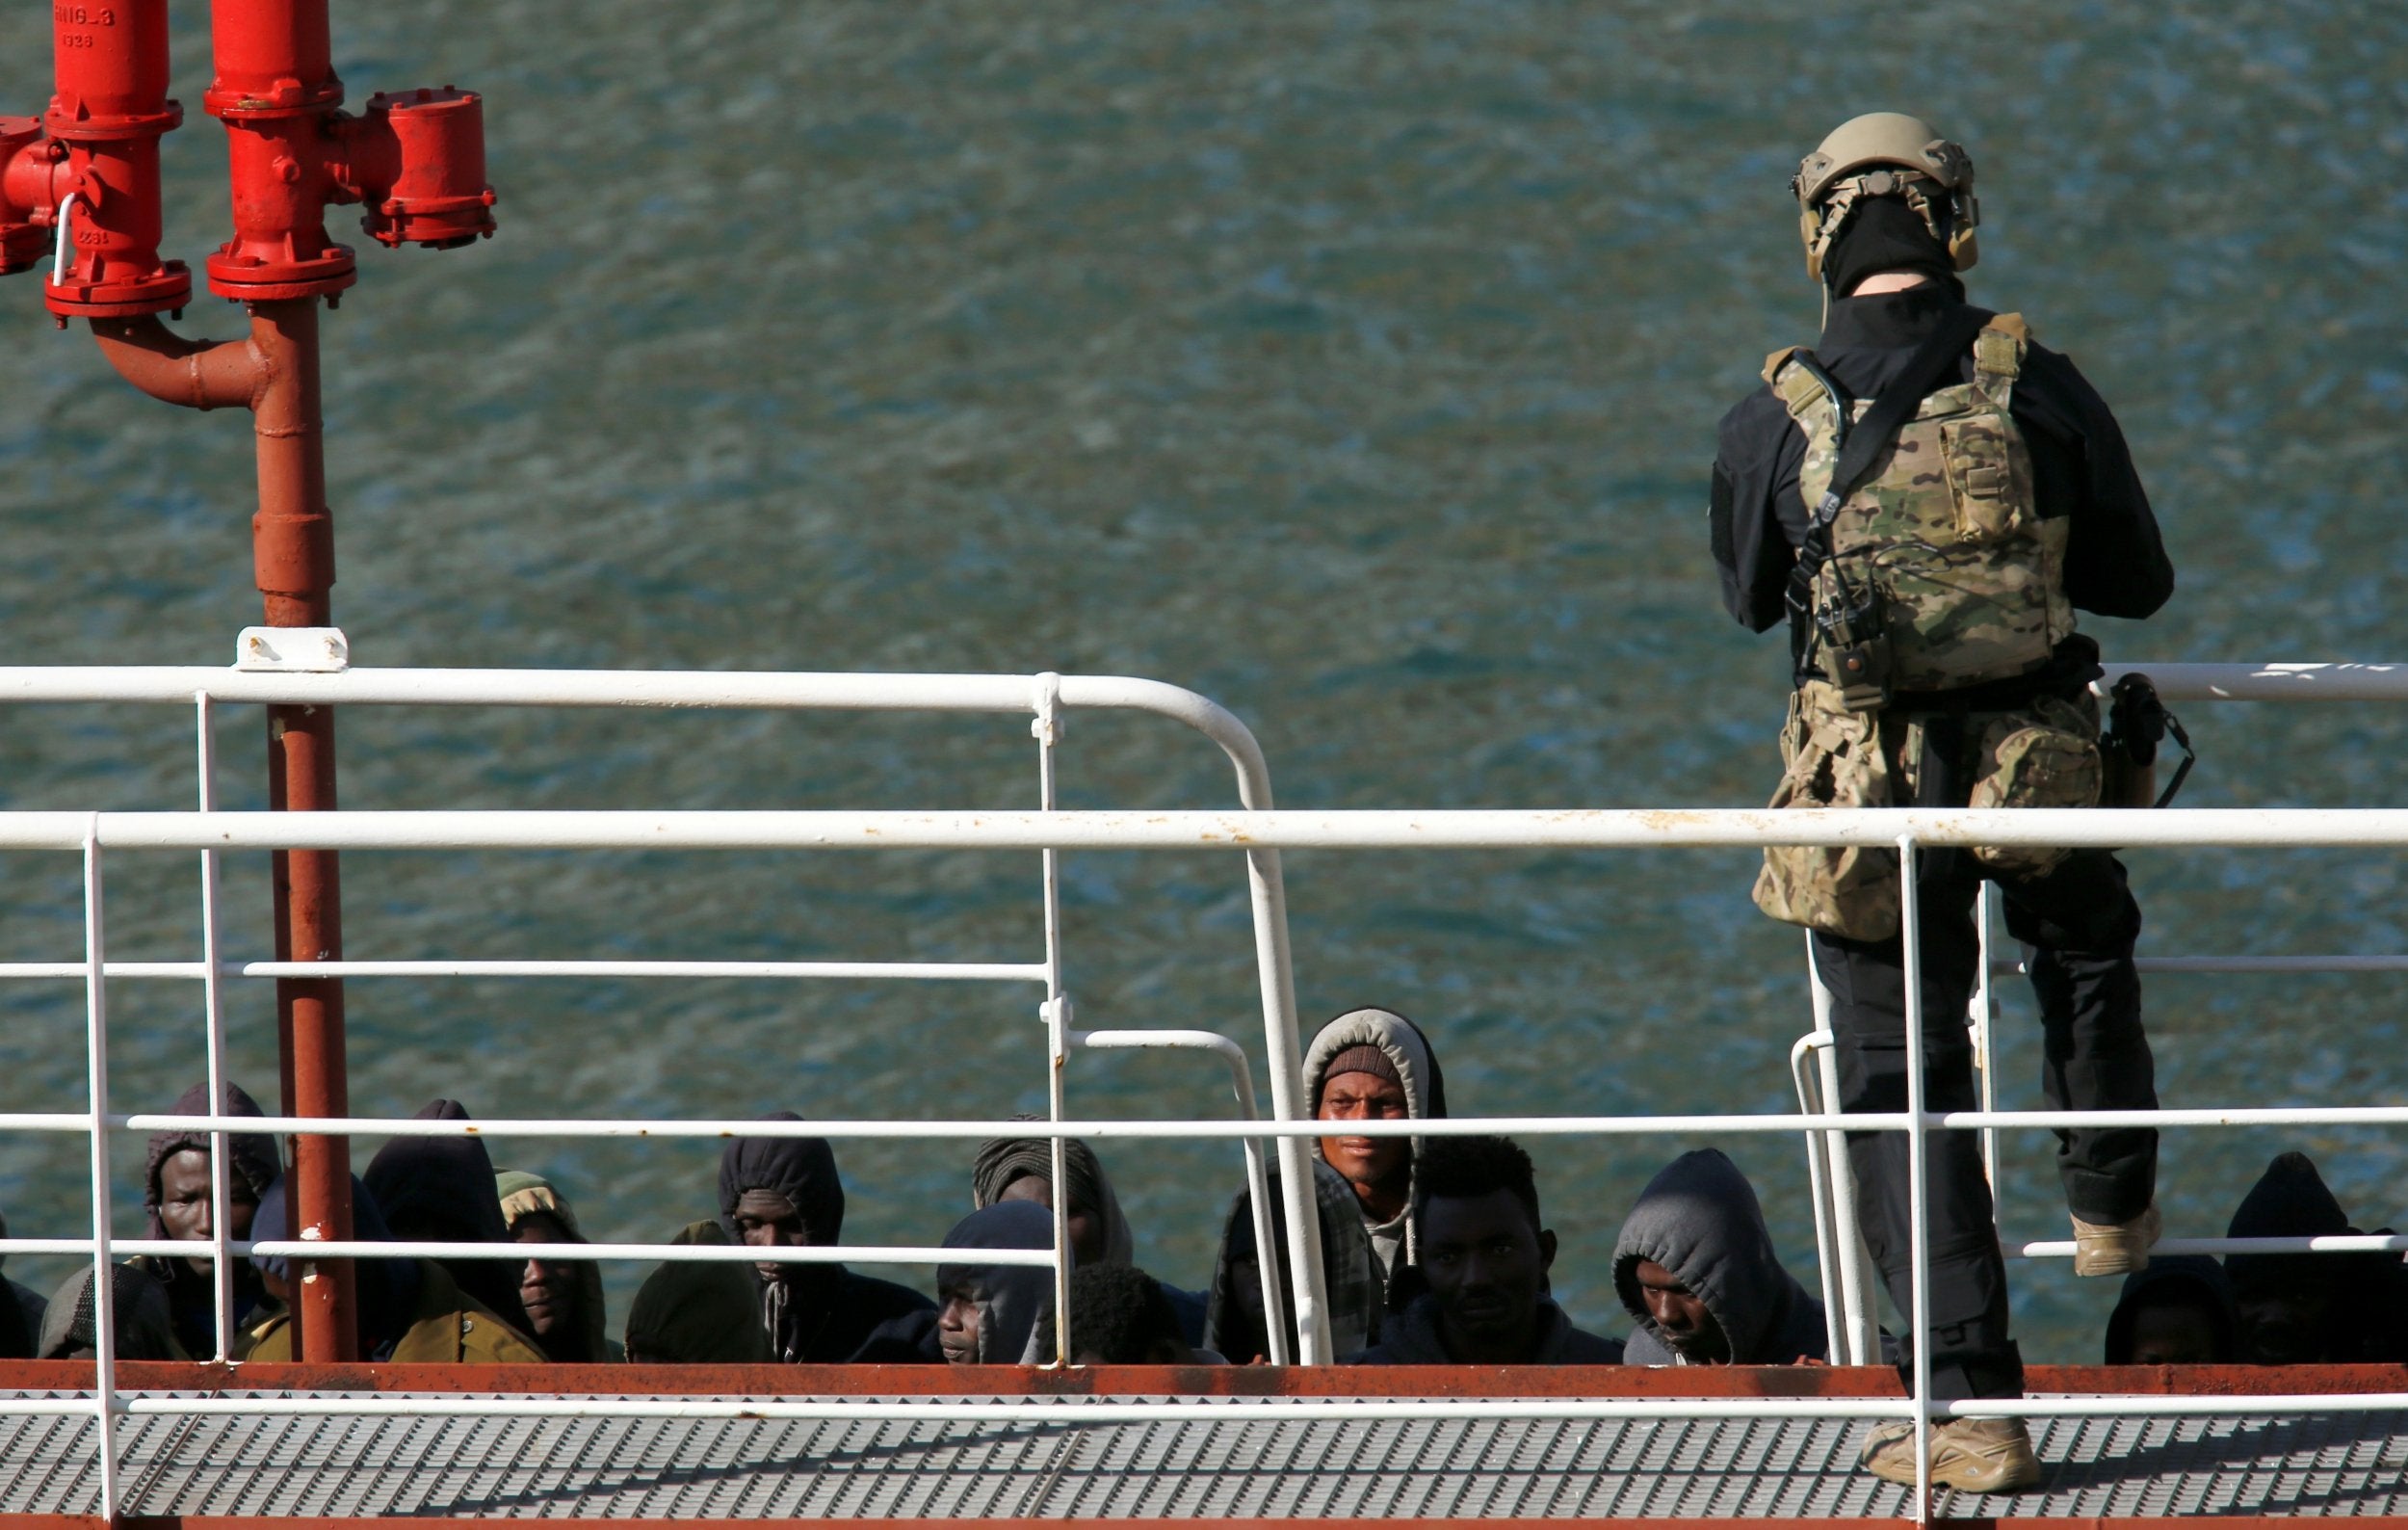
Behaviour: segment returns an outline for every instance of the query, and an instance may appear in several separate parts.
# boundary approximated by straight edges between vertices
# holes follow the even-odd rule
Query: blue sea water
[[[326,330],[339,614],[360,664],[1126,673],[1191,685],[1250,721],[1291,806],[1739,805],[1769,794],[1784,656],[1719,612],[1702,515],[1713,426],[1772,347],[1813,337],[1785,182],[1798,153],[1857,110],[1919,110],[1972,147],[1986,219],[1975,297],[2022,311],[2116,403],[2182,573],[2177,599],[2148,625],[2095,624],[2122,658],[2377,660],[2408,656],[2408,541],[2396,532],[2408,195],[2408,15],[2384,3],[1927,4],[1903,14],[1753,4],[1217,0],[496,4],[338,5],[337,63],[353,92],[450,81],[485,92],[502,236],[459,253],[364,251],[362,280]],[[1752,910],[1745,853],[1292,855],[1296,985],[1308,1017],[1379,1002],[1431,1032],[1460,1115],[1781,1109],[1806,1008],[1796,936]],[[353,1105],[394,1115],[447,1095],[481,1114],[1001,1116],[1043,1102],[1042,1033],[1025,992],[910,986],[359,981],[351,990]],[[0,434],[8,663],[222,663],[254,613],[248,431],[133,396],[77,333],[52,333],[30,278],[0,286],[12,387]],[[353,956],[1034,958],[1034,856],[352,856],[345,916]],[[361,711],[343,718],[343,800],[352,806],[1028,806],[1035,784],[1023,721]],[[2154,979],[2147,1002],[2164,1098],[2184,1105],[2408,1101],[2396,977]],[[1083,1024],[1209,1026],[1260,1042],[1241,869],[1226,856],[1079,855],[1065,863],[1069,971]],[[2402,951],[2395,853],[2136,854],[2149,952]],[[2199,805],[2393,805],[2404,729],[2383,707],[2193,706]],[[193,793],[184,718],[116,707],[13,711],[0,734],[0,805],[183,807]],[[2212,1235],[2273,1151],[2308,1148],[2366,1227],[2408,1209],[2408,1158],[2395,1132],[2169,1132],[2161,1196],[2176,1234]],[[1686,1140],[1538,1144],[1560,1297],[1588,1327],[1621,1329],[1604,1264],[1631,1196]],[[713,1206],[711,1145],[529,1143],[505,1156],[561,1176],[595,1236],[656,1239]],[[1079,717],[1064,745],[1064,805],[1219,805],[1229,778],[1209,747],[1159,722]],[[1105,1152],[1151,1271],[1199,1286],[1238,1161],[1227,1148],[1125,1147]],[[966,1152],[942,1145],[845,1147],[852,1242],[933,1242],[968,1204]],[[177,8],[182,130],[168,141],[170,252],[198,262],[227,224],[200,6]],[[69,985],[0,989],[0,1109],[68,1109],[83,1100],[82,996]],[[163,1105],[201,1069],[196,990],[125,982],[113,989],[116,1102]],[[122,856],[111,862],[114,948],[128,959],[197,953],[190,858]],[[1222,1114],[1226,1083],[1194,1057],[1081,1058],[1074,1113]],[[78,886],[60,857],[0,857],[0,956],[62,961],[81,952]],[[79,1141],[0,1138],[0,1202],[16,1233],[71,1235],[87,1225]],[[2014,1273],[2031,1358],[2091,1359],[2111,1292],[2055,1266]],[[1801,1152],[1786,1140],[1725,1143],[1761,1185],[1789,1263],[1812,1275]],[[2009,1240],[2064,1235],[2046,1135],[2009,1141],[2002,1215]],[[48,92],[46,16],[20,5],[0,17],[0,110],[38,111]],[[273,1001],[254,984],[231,1007],[236,1073],[274,1098]],[[228,805],[261,799],[257,718],[230,708],[218,735]],[[265,862],[227,864],[234,954],[268,952]],[[2037,1032],[2019,993],[2002,1023],[2002,1099],[2037,1104]],[[140,1143],[119,1145],[119,1227],[135,1231]],[[240,316],[209,301],[187,328],[223,334]]]

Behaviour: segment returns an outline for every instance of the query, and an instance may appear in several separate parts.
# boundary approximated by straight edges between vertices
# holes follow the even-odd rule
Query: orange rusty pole
[[[270,626],[331,626],[332,523],[326,497],[317,298],[253,303],[251,349],[260,359],[263,382],[253,406],[260,507],[252,521],[255,575]],[[340,1118],[349,1114],[343,984],[339,978],[286,979],[275,982],[283,1108],[292,1116]],[[342,956],[338,858],[332,851],[296,850],[273,853],[275,953],[278,961],[331,962]],[[327,707],[274,706],[267,713],[270,810],[321,811],[337,807],[334,713]],[[321,1261],[303,1272],[293,1294],[302,1357],[348,1360],[359,1357],[353,1272],[349,1260]],[[304,1134],[294,1139],[295,1216],[328,1241],[348,1241],[353,1235],[349,1140]]]

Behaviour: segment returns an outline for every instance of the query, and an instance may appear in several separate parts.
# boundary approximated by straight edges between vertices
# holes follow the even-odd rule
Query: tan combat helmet
[[[1860,198],[1901,195],[1949,251],[1956,271],[1971,269],[1977,259],[1978,204],[1973,194],[1974,166],[1963,147],[1942,138],[1923,119],[1902,114],[1882,112],[1861,115],[1836,127],[1802,163],[1791,185],[1799,204],[1808,275],[1820,282],[1824,255]]]

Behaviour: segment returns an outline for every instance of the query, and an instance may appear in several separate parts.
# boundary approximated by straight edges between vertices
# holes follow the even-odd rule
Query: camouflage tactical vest
[[[2008,410],[2028,332],[2020,315],[1994,316],[1974,342],[1975,379],[1928,394],[1868,479],[1844,502],[1832,526],[1833,560],[1860,584],[1869,579],[1884,596],[1892,644],[1892,684],[1903,691],[1942,690],[2021,674],[2038,668],[2075,628],[2075,616],[2062,583],[2069,521],[2037,514],[2028,451]],[[1822,500],[1838,455],[1833,401],[1804,366],[1793,363],[1793,347],[1769,356],[1764,373],[1809,441],[1799,484],[1809,508]],[[1862,419],[1871,401],[1859,400],[1850,418]]]

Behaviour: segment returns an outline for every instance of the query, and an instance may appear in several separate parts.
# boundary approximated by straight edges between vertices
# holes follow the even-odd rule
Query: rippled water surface
[[[1146,3],[422,3],[337,6],[338,64],[353,92],[452,80],[485,92],[503,235],[465,252],[364,252],[364,280],[327,327],[340,619],[362,664],[1125,673],[1194,686],[1252,723],[1288,806],[1741,805],[1769,793],[1784,656],[1720,614],[1701,514],[1713,425],[1772,347],[1813,337],[1784,181],[1835,119],[1876,106],[1924,111],[1973,148],[1986,219],[1977,300],[2022,310],[2116,402],[2182,572],[2181,594],[2147,630],[2099,623],[2119,656],[2230,660],[2408,658],[2408,541],[2396,531],[2408,192],[2408,15],[2390,4],[1925,5],[1873,21],[1783,5]],[[1427,1026],[1463,1114],[1777,1110],[1806,1010],[1795,934],[1754,913],[1745,853],[1291,856],[1296,983],[1308,1017],[1376,1001]],[[1041,1033],[1028,993],[952,986],[359,981],[351,991],[353,1104],[381,1115],[452,1095],[480,1114],[996,1116],[1042,1106]],[[77,334],[53,334],[30,277],[0,288],[12,386],[0,428],[9,662],[221,663],[250,620],[249,433],[135,398]],[[1035,857],[351,856],[344,866],[353,956],[1034,959]],[[1019,806],[1034,800],[1024,721],[415,711],[347,714],[342,791],[352,806]],[[2148,989],[2163,1096],[2187,1105],[2408,1100],[2397,978],[2160,978]],[[1083,1024],[1214,1026],[1258,1039],[1242,871],[1230,857],[1090,854],[1065,863],[1069,968]],[[2134,855],[2152,951],[2403,951],[2396,854]],[[2394,805],[2407,772],[2395,713],[2196,705],[2197,805]],[[14,712],[0,736],[0,802],[11,807],[183,807],[193,792],[181,717],[92,707]],[[2212,1235],[2272,1151],[2307,1146],[2367,1227],[2408,1206],[2396,1134],[2169,1133],[2161,1192],[2176,1232]],[[1538,1144],[1560,1296],[1586,1325],[1621,1331],[1604,1263],[1627,1202],[1677,1142]],[[563,1176],[596,1236],[656,1239],[713,1205],[713,1146],[523,1144],[503,1156]],[[1219,805],[1230,785],[1210,746],[1161,722],[1078,717],[1065,744],[1065,805]],[[1114,1146],[1105,1153],[1156,1274],[1201,1285],[1237,1160],[1228,1150]],[[850,1242],[933,1242],[968,1202],[963,1149],[851,1145]],[[179,6],[177,89],[194,119],[168,142],[170,251],[197,263],[227,222],[200,6]],[[80,990],[18,983],[6,989],[0,1108],[75,1109],[84,1097]],[[114,1100],[163,1105],[201,1069],[191,986],[115,985]],[[1075,1113],[1220,1114],[1226,1085],[1193,1057],[1083,1057],[1070,1081]],[[111,861],[113,950],[130,959],[197,952],[193,866],[126,853]],[[63,961],[80,953],[79,892],[64,857],[0,859],[0,956]],[[0,1202],[18,1234],[70,1235],[86,1225],[78,1141],[0,1144]],[[2028,1355],[2087,1360],[2111,1291],[2024,1266],[2016,1292]],[[1761,1185],[1791,1265],[1812,1278],[1802,1161],[1790,1141],[1726,1143]],[[2044,1137],[2009,1143],[2003,1222],[2009,1238],[2065,1235]],[[0,110],[37,110],[48,90],[46,16],[21,3],[0,15]],[[230,1010],[237,1073],[274,1102],[273,1001],[250,985]],[[268,953],[265,861],[227,864],[235,954]],[[2018,992],[2004,1027],[2002,1098],[2037,1104],[2037,1033]],[[256,714],[221,721],[226,800],[260,800]],[[210,300],[190,327],[223,333],[237,316]],[[120,1150],[120,1228],[141,1161]]]

